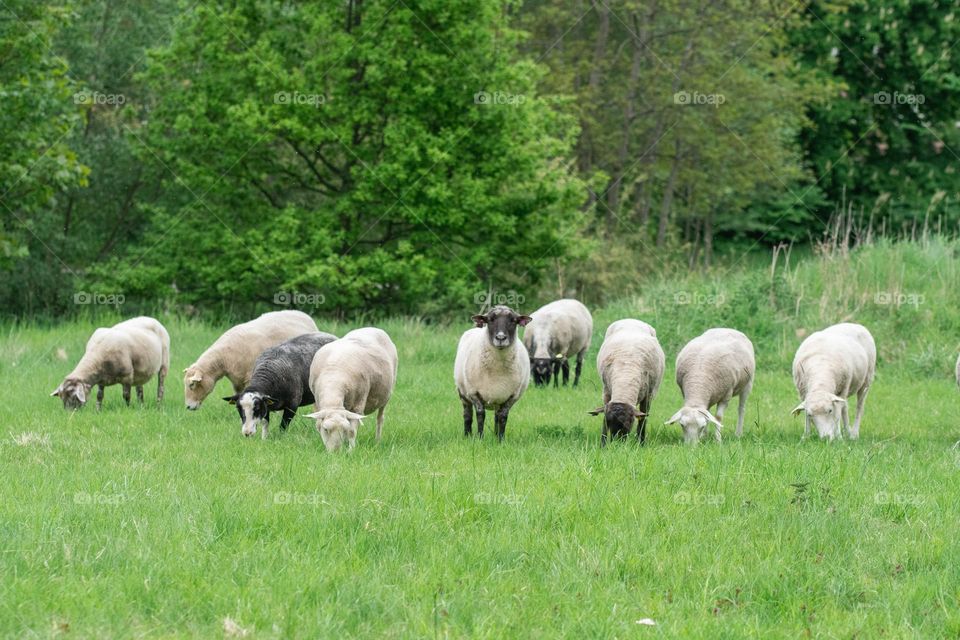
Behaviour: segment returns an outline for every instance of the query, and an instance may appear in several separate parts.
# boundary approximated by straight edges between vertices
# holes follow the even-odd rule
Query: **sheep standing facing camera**
[[[98,328],[87,342],[84,355],[75,368],[50,395],[62,398],[64,409],[77,409],[85,405],[89,393],[93,385],[98,385],[96,408],[101,409],[105,386],[123,384],[123,398],[129,406],[131,386],[135,386],[140,404],[144,404],[143,385],[156,374],[158,380],[157,401],[162,403],[164,392],[164,380],[169,369],[170,351],[170,338],[162,324],[154,318],[143,316],[121,322],[109,328]]]
[[[646,420],[652,400],[655,396],[661,383],[665,366],[665,356],[652,328],[641,321],[628,319],[615,322],[609,326],[597,357],[597,368],[603,384],[603,405],[589,413],[593,415],[604,414],[604,423],[601,442],[605,446],[609,437],[625,438],[631,431],[634,419],[639,419],[637,437],[641,444],[645,442]]]
[[[472,435],[473,412],[476,412],[478,437],[483,437],[486,408],[495,408],[495,432],[500,441],[504,438],[509,411],[528,387],[530,375],[530,365],[527,350],[517,338],[517,328],[528,324],[532,318],[517,313],[507,306],[495,306],[486,313],[471,317],[477,327],[468,330],[463,334],[459,342],[454,365],[454,379],[463,408],[464,436]]]
[[[746,405],[753,383],[755,371],[755,359],[753,345],[746,335],[734,329],[714,328],[691,340],[678,354],[676,362],[676,380],[684,399],[684,406],[668,420],[665,424],[680,423],[686,443],[691,444],[698,442],[704,435],[709,424],[714,425],[717,442],[721,440],[722,417],[732,396],[739,396],[739,405],[736,435],[741,437]],[[717,408],[715,418],[709,411],[714,404]]]
[[[858,438],[866,397],[874,377],[876,368],[876,347],[872,335],[863,325],[842,322],[812,334],[799,346],[793,364],[793,377],[802,402],[794,409],[793,415],[805,412],[805,437],[809,434],[811,420],[814,424],[820,437],[832,440],[836,437],[842,437],[841,425],[848,430],[850,439]],[[849,425],[847,397],[857,394],[857,408],[853,427]]]

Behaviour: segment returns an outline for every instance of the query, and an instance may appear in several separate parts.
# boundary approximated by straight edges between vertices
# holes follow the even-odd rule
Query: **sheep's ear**
[[[49,395],[52,397],[59,397],[62,391],[62,385],[60,385]]]
[[[532,317],[525,315],[520,315],[517,320],[517,324],[520,326],[525,326],[532,321]]]
[[[80,385],[76,387],[76,396],[79,401],[82,404],[86,402],[86,391],[84,385]]]
[[[275,408],[279,407],[280,403],[277,399],[271,396],[263,396],[264,401],[267,403],[267,407],[271,409],[275,409]]]
[[[792,412],[793,417],[798,415],[805,410],[804,403],[801,402]]]
[[[486,324],[488,320],[484,315],[474,315],[471,319],[475,324],[479,328],[483,328]]]
[[[223,397],[223,400],[227,402],[232,405],[236,404],[239,398],[238,394],[233,396]]]
[[[680,419],[681,415],[681,411],[676,412],[671,418],[664,423],[665,424],[671,424],[675,423]]]
[[[192,382],[198,382],[202,381],[202,374],[198,373],[197,373],[190,377],[189,381]]]
[[[589,415],[592,415],[594,416],[605,413],[605,406],[601,406],[589,412],[588,411]]]
[[[646,417],[648,414],[641,411],[637,409],[634,409],[634,415],[637,419],[638,418]]]
[[[317,419],[321,417],[322,411],[318,411],[316,412],[311,413],[307,414],[304,414],[304,417],[313,419]]]
[[[362,423],[364,416],[360,414],[348,411],[346,410],[345,415],[348,419],[360,421]]]
[[[832,395],[832,402],[836,403],[837,402],[845,402],[847,401],[843,398],[837,395]]]
[[[722,423],[715,418],[709,411],[700,410],[699,412],[710,422],[714,424],[719,427],[722,427]]]

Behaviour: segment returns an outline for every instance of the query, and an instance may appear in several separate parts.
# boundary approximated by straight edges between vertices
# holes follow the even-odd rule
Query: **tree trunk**
[[[661,204],[657,237],[656,244],[657,248],[662,248],[665,244],[668,224],[671,211],[677,176],[681,159],[680,152],[680,143],[678,138],[675,143],[675,153],[672,164],[670,173]]]

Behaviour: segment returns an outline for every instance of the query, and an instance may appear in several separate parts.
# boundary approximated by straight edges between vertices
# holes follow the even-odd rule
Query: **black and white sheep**
[[[548,386],[552,374],[555,387],[559,385],[559,375],[562,369],[564,386],[569,382],[569,357],[575,354],[577,358],[573,386],[577,386],[580,378],[584,356],[590,345],[593,328],[592,316],[587,308],[576,299],[562,299],[550,303],[533,312],[531,321],[524,331],[523,342],[530,355],[530,363],[535,386]]]
[[[256,360],[250,382],[242,392],[223,399],[236,406],[240,415],[243,436],[253,436],[260,426],[262,438],[267,438],[270,411],[283,411],[280,428],[285,429],[296,414],[298,407],[314,403],[314,397],[309,382],[311,365],[318,350],[337,339],[333,334],[317,332],[298,336],[264,351]]]
[[[83,406],[93,385],[98,385],[96,407],[101,408],[105,387],[116,384],[123,384],[123,399],[130,405],[130,391],[132,386],[136,387],[139,403],[144,403],[143,385],[156,374],[158,380],[157,401],[162,402],[164,391],[164,380],[168,372],[170,357],[170,338],[162,324],[154,318],[143,316],[121,322],[109,328],[98,328],[87,342],[84,355],[75,368],[50,395],[62,398],[64,409],[76,409]]]
[[[472,435],[473,412],[476,411],[478,435],[483,437],[486,408],[495,408],[495,428],[498,439],[503,440],[509,411],[529,385],[530,366],[528,353],[521,341],[517,340],[517,328],[528,324],[531,320],[530,316],[521,315],[506,306],[495,306],[486,313],[471,317],[477,327],[468,330],[463,334],[459,342],[454,365],[454,379],[463,408],[464,436]]]

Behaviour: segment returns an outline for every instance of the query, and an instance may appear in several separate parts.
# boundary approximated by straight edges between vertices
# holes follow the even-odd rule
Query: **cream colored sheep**
[[[529,357],[524,345],[516,338],[517,328],[530,322],[531,318],[517,313],[508,306],[494,306],[486,314],[473,316],[476,327],[464,332],[459,342],[454,365],[454,379],[463,408],[464,428],[465,437],[472,435],[473,411],[477,417],[478,436],[482,438],[484,432],[485,412],[486,408],[495,408],[495,431],[499,440],[503,439],[509,411],[529,385],[530,369]]]
[[[741,437],[746,405],[753,383],[755,372],[755,359],[753,345],[747,336],[737,330],[724,328],[714,328],[691,340],[678,354],[676,362],[676,380],[684,399],[684,406],[668,420],[665,424],[680,423],[687,444],[697,443],[706,431],[708,423],[714,424],[717,442],[721,441],[721,431],[723,415],[732,396],[739,396],[739,405],[736,435]],[[710,412],[710,408],[716,404],[716,418]]]
[[[665,355],[650,326],[643,322],[628,319],[615,322],[609,327],[597,357],[597,368],[603,384],[603,405],[590,412],[591,415],[605,415],[601,443],[605,445],[609,436],[624,438],[631,432],[634,417],[639,419],[637,437],[640,443],[645,442],[646,420],[651,404],[661,384],[665,366]]]
[[[131,386],[136,386],[138,400],[143,404],[143,385],[156,374],[158,380],[157,401],[162,402],[164,391],[164,379],[168,373],[170,356],[170,339],[166,330],[160,322],[153,318],[142,316],[121,322],[109,328],[98,328],[87,342],[84,355],[75,368],[50,395],[60,397],[65,409],[76,409],[83,406],[93,385],[98,385],[97,410],[101,408],[105,387],[116,384],[123,384],[123,398],[129,406]]]
[[[802,402],[792,411],[794,415],[805,412],[805,436],[809,434],[810,422],[814,423],[821,438],[842,437],[841,423],[847,429],[851,439],[857,439],[866,398],[876,370],[876,345],[870,333],[863,325],[842,322],[812,334],[799,346],[793,364],[793,377]],[[857,409],[853,426],[849,427],[847,397],[857,393]]]
[[[230,380],[235,393],[239,393],[248,385],[257,357],[266,349],[303,334],[318,331],[313,319],[303,312],[292,310],[265,313],[254,320],[235,326],[223,334],[200,357],[197,361],[184,370],[184,390],[186,409],[197,410],[203,401],[213,390],[218,380],[225,376]]]
[[[358,429],[364,416],[377,411],[376,440],[380,442],[385,408],[392,394],[396,381],[398,362],[397,350],[387,333],[380,329],[369,327],[355,330],[318,350],[311,365],[309,382],[315,399],[315,411],[306,416],[316,420],[316,427],[328,451],[336,451],[346,442],[350,450],[355,446]]]
[[[554,386],[559,386],[559,374],[562,368],[563,376],[563,384],[566,385],[569,379],[569,364],[568,359],[572,354],[577,356],[573,387],[578,385],[585,354],[590,345],[593,328],[592,316],[587,308],[575,299],[561,299],[543,306],[531,314],[532,320],[524,331],[523,343],[530,355],[532,372],[535,385],[542,386],[548,385],[552,374],[554,378]]]

